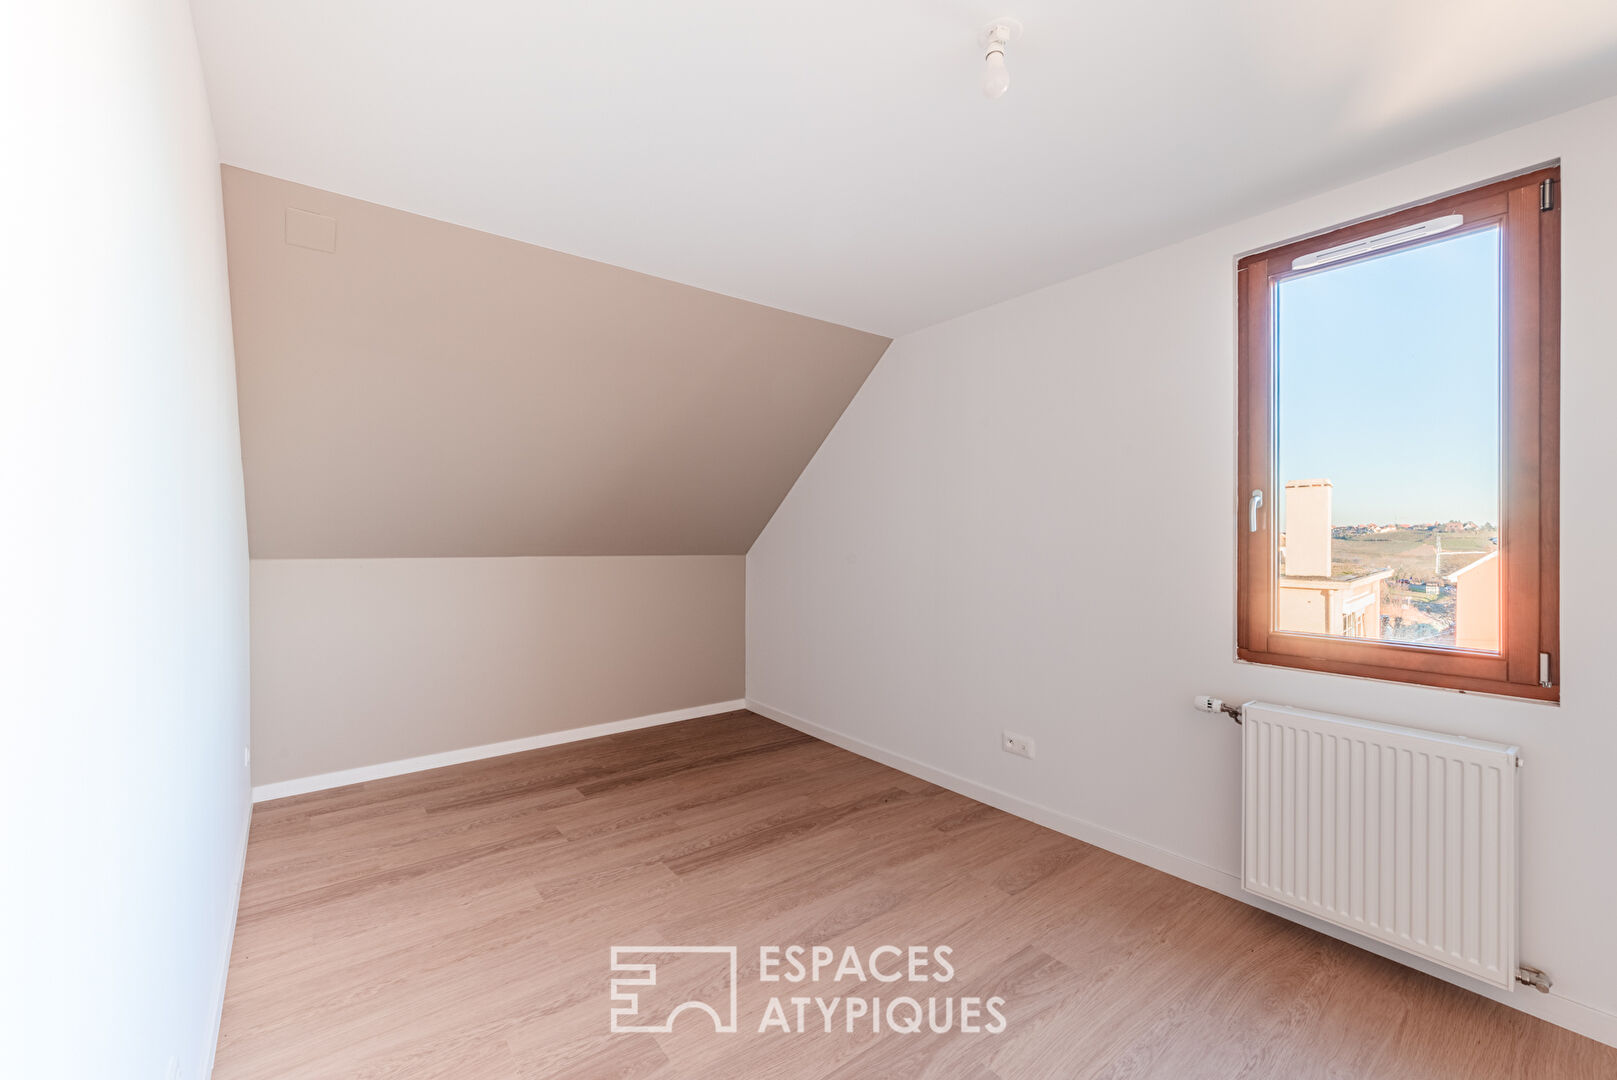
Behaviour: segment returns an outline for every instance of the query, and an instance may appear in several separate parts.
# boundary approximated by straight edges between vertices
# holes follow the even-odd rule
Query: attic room
[[[539,1078],[1617,1078],[1617,725],[1597,678],[1617,649],[1609,561],[1617,394],[1617,6],[1591,1],[1248,4],[598,3],[63,0],[8,4],[0,54],[8,223],[0,341],[0,713],[5,727],[2,1075],[55,1080],[535,1080]]]

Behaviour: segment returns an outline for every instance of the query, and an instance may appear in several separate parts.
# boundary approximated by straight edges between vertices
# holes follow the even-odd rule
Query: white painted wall
[[[0,1075],[21,1078],[165,1078],[172,1057],[185,1080],[203,1076],[210,1061],[237,896],[248,811],[247,553],[218,164],[186,0],[57,0],[9,5],[0,39],[0,202],[8,209],[0,249],[0,722],[6,766],[0,788]]]
[[[744,556],[647,556],[252,560],[253,781],[262,786],[679,710],[739,700],[744,684]]]
[[[1230,722],[1190,711],[1192,694],[1262,699],[1510,742],[1525,748],[1522,958],[1555,978],[1553,997],[1519,992],[1513,1002],[1617,1043],[1617,726],[1609,675],[1617,641],[1617,584],[1612,575],[1617,506],[1609,491],[1617,450],[1617,259],[1617,99],[1610,99],[1240,223],[896,340],[753,548],[748,560],[748,701],[870,751],[951,774],[959,785],[1217,888],[1238,887],[1239,734]],[[1559,157],[1564,161],[1563,706],[1557,707],[1234,663],[1235,257],[1245,252]],[[1034,737],[1039,757],[1029,762],[998,751],[997,736],[1007,727]]]

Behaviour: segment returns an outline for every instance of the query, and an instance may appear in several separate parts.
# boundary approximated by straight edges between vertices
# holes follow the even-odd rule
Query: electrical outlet
[[[1005,752],[1031,759],[1035,756],[1033,740],[1028,736],[1012,733],[1007,731],[1002,733],[1002,748]]]
[[[244,747],[244,767],[250,767],[251,759],[251,752],[250,747]]]

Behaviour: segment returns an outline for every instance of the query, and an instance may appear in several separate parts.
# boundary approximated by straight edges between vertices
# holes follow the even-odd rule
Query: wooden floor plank
[[[1617,1052],[1376,956],[879,765],[743,711],[281,800],[256,807],[215,1074],[221,1080],[444,1077],[458,1080],[933,1077],[996,1080],[1030,1077],[1516,1078],[1617,1077]],[[612,945],[737,945],[740,1031],[716,1035],[707,1017],[685,1013],[668,1033],[611,1033],[609,949]],[[756,1030],[770,998],[953,998],[1004,996],[1004,1033],[898,1033],[837,1015],[829,1033],[811,1003],[804,1033]],[[769,944],[853,946],[864,957],[880,945],[950,945],[958,974],[948,983],[883,982],[872,973],[813,984],[760,983],[757,947]],[[697,955],[662,964],[657,994],[723,996],[726,966]]]

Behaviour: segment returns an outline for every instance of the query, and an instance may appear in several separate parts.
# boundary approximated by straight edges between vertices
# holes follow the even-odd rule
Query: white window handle
[[[1250,531],[1254,533],[1258,532],[1258,510],[1263,504],[1263,492],[1259,489],[1254,489],[1250,498]]]

